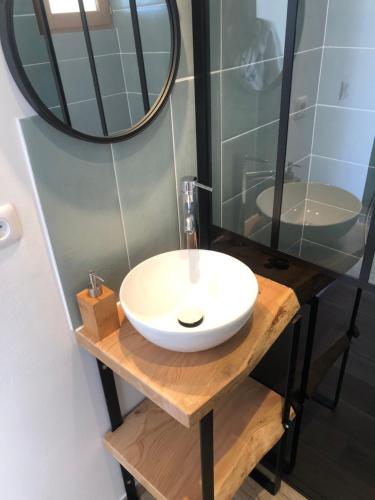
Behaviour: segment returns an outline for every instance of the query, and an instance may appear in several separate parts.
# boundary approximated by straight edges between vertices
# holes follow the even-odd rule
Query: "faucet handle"
[[[213,188],[200,183],[196,180],[194,182],[194,186],[195,186],[201,189],[205,190],[209,192],[213,192]]]
[[[197,177],[189,176],[187,176],[182,178],[181,183],[181,189],[182,193],[187,194],[193,194],[194,188],[198,188],[203,189],[207,191],[212,192],[214,189],[210,187],[203,184],[199,183]]]

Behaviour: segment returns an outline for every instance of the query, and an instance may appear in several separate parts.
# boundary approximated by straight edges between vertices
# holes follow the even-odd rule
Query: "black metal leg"
[[[302,407],[299,403],[298,408],[295,404],[296,415],[294,423],[290,420],[290,412],[292,407],[294,396],[294,390],[296,369],[298,356],[298,350],[300,337],[302,316],[297,314],[292,323],[293,327],[293,337],[288,366],[288,374],[285,392],[285,400],[283,412],[283,423],[285,430],[283,438],[283,445],[286,450],[286,444],[293,426],[293,437],[291,455],[289,462],[288,463],[285,457],[285,451],[282,453],[280,465],[282,464],[284,472],[290,472],[294,467],[296,460],[302,416]]]
[[[300,434],[302,423],[303,412],[303,408],[301,405],[296,413],[296,417],[294,423],[292,437],[292,441],[289,461],[285,461],[283,470],[286,474],[290,474],[294,469],[296,462],[298,450]]]
[[[308,383],[313,350],[315,335],[318,312],[319,304],[319,297],[314,297],[310,305],[310,311],[308,329],[305,351],[304,363],[302,373],[301,384],[300,388],[299,401],[302,407],[307,397],[307,389]]]
[[[338,381],[333,401],[323,395],[319,393],[315,393],[313,397],[314,401],[315,401],[331,410],[335,410],[339,402],[341,394],[343,382],[350,350],[350,345],[345,351],[342,359]],[[358,338],[360,334],[356,324],[358,314],[362,295],[362,289],[358,288],[357,291],[352,313],[349,328],[346,334],[351,341],[354,338]]]
[[[250,476],[264,488],[273,495],[277,494],[280,488],[282,475],[286,462],[285,456],[286,452],[286,446],[289,434],[293,424],[290,418],[290,414],[293,401],[293,390],[294,386],[299,344],[301,324],[301,316],[298,314],[291,323],[293,328],[293,334],[292,341],[288,363],[287,374],[287,380],[285,390],[285,398],[282,416],[282,423],[285,431],[281,439],[278,444],[278,448],[274,470],[274,479],[273,481],[257,469],[253,470]]]
[[[297,398],[298,407],[294,424],[291,449],[289,461],[284,461],[284,472],[291,473],[295,466],[298,452],[299,440],[305,403],[307,396],[307,388],[314,344],[315,335],[318,312],[319,304],[319,297],[314,297],[310,304],[310,309],[308,329],[307,337],[306,341],[304,361],[302,371],[301,383]]]
[[[345,352],[343,356],[343,359],[341,365],[339,377],[334,400],[334,408],[336,408],[340,399],[345,372],[348,359],[349,355],[350,348],[348,348]]]
[[[200,420],[200,443],[201,465],[202,496],[203,500],[214,500],[214,461],[213,438],[213,411],[212,411]]]
[[[347,333],[350,339],[354,337],[358,338],[359,336],[359,332],[357,328],[356,323],[362,296],[362,289],[358,287],[357,291],[354,305],[351,318],[349,329]]]
[[[114,431],[123,423],[118,396],[113,371],[100,361],[97,360],[99,372],[102,384],[107,407],[111,425],[112,431]],[[124,467],[120,466],[127,497],[128,500],[138,500],[138,496],[133,477]]]

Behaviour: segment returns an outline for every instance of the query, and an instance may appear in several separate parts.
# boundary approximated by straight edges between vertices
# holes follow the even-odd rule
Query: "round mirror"
[[[180,31],[178,11],[175,0],[1,0],[1,39],[7,62],[19,88],[36,112],[52,125],[68,134],[85,140],[104,143],[121,141],[138,133],[148,125],[158,114],[167,100],[177,74],[180,51]]]

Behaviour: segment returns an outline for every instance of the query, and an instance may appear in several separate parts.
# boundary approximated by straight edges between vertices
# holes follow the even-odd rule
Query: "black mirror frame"
[[[11,73],[18,87],[23,95],[34,110],[45,120],[51,125],[57,129],[75,138],[89,142],[110,144],[123,141],[131,138],[140,133],[155,120],[166,104],[173,88],[177,75],[179,64],[181,48],[181,37],[179,15],[176,0],[166,0],[171,24],[171,38],[172,44],[171,61],[168,76],[161,92],[155,104],[143,118],[136,125],[122,133],[116,134],[108,137],[92,136],[78,131],[66,124],[54,115],[43,102],[32,86],[23,67],[17,46],[14,29],[13,18],[14,0],[0,0],[0,38],[6,60]]]

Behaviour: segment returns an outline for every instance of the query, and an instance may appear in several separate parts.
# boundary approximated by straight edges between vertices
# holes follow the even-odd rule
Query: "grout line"
[[[131,95],[142,95],[142,93],[140,92],[130,91],[126,92]],[[158,96],[161,94],[157,94],[155,93],[150,92],[147,94],[154,96]]]
[[[296,54],[293,55],[299,55],[308,53],[316,51],[323,49],[323,46],[318,46],[320,47],[315,47],[313,48],[300,51],[294,53]]]
[[[185,76],[187,77],[182,77],[175,80],[175,83],[180,83],[182,82],[194,80],[195,77],[193,76]]]
[[[170,103],[171,126],[172,139],[173,151],[174,169],[175,179],[176,195],[177,207],[178,225],[179,241],[180,245],[180,249],[182,249],[182,240],[181,231],[182,233],[181,221],[179,197],[179,186],[177,172],[176,148],[175,145],[175,135],[174,126],[173,111],[172,96],[169,97]]]
[[[128,92],[127,83],[126,79],[124,66],[123,62],[123,58],[120,56],[122,71],[124,82],[126,97],[128,106],[130,121],[132,127],[134,124],[130,104]],[[119,33],[118,34],[118,29],[116,26],[116,33],[119,49],[121,52]]]
[[[353,46],[341,46],[329,45],[325,45],[325,48],[328,49],[338,49],[357,50],[375,50],[375,47],[357,46],[359,47]]]
[[[302,244],[306,219],[306,214],[307,202],[309,191],[309,185],[311,174],[311,170],[313,150],[315,141],[315,135],[317,115],[317,104],[315,109],[313,127],[310,155],[310,159],[308,173],[307,184],[306,197],[305,208],[302,227],[301,241],[298,255],[301,256]],[[328,17],[330,4],[330,0],[327,0],[327,4],[326,13],[324,33],[323,40],[323,45],[320,64],[317,92],[316,101],[316,105],[319,100],[320,89],[322,74],[323,63],[325,51],[325,44],[327,32],[328,21]]]
[[[222,70],[223,64],[223,0],[220,0],[220,79],[219,83],[220,93],[220,225],[223,226],[223,203],[224,205],[223,196],[223,74]]]
[[[33,67],[37,66],[48,65],[51,63],[48,61],[45,61],[41,62],[33,63],[23,64],[22,67],[25,68]]]
[[[375,168],[375,165],[369,165],[361,163],[353,162],[330,157],[318,154],[312,154],[313,157],[325,159],[336,162],[349,164],[350,165],[362,167],[367,168]]]
[[[22,128],[20,119],[16,119],[21,144],[25,158],[29,177],[31,184],[34,200],[36,204],[36,213],[41,226],[41,231],[49,260],[53,271],[53,277],[57,286],[58,291],[60,295],[63,307],[70,329],[74,331],[74,327],[70,313],[67,301],[62,283],[60,274],[52,244],[48,228],[38,190],[32,167],[32,165]]]
[[[262,231],[267,229],[268,227],[272,226],[272,222],[267,222],[265,225],[258,229],[254,232],[249,234],[247,237],[249,239],[255,236]]]
[[[319,204],[325,206],[330,207],[347,212],[351,213],[352,214],[358,214],[358,212],[355,212],[351,210],[338,206],[324,202],[315,200],[311,198],[307,198],[306,196],[306,201],[308,201]]]
[[[113,53],[98,54],[94,54],[94,58],[100,58],[117,56],[126,55],[136,55],[136,52],[123,52],[121,51]],[[65,63],[77,61],[83,61],[88,60],[88,56],[80,56],[82,57],[77,57],[57,59],[57,63]],[[42,61],[42,62],[23,64],[24,68],[41,65],[45,65],[50,64],[50,61]],[[144,54],[150,55],[157,54],[170,54],[170,52],[157,51],[153,52],[149,51],[145,51]],[[118,28],[116,28],[116,31],[118,35]],[[118,41],[119,44],[119,38]]]
[[[355,259],[360,260],[360,257],[355,256],[357,255],[350,254],[341,250],[336,249],[326,245],[319,243],[313,241],[305,238],[304,241],[321,247],[344,255]]]
[[[330,108],[343,110],[350,111],[357,111],[371,113],[375,113],[375,109],[358,108],[354,107],[344,106],[331,105],[327,104],[323,104],[317,103],[317,106],[326,108]]]
[[[289,116],[292,117],[300,113],[302,113],[311,109],[317,106],[315,105],[317,104],[312,104],[314,105],[311,105],[307,107],[297,111],[290,113]]]
[[[220,71],[223,73],[248,67],[260,64],[281,60],[285,57],[282,56],[278,56],[278,57],[271,58],[260,61],[256,61],[252,63],[249,63],[232,67],[214,71],[213,73]]]
[[[126,229],[125,224],[124,213],[121,199],[118,179],[116,167],[116,162],[115,160],[113,148],[113,144],[112,143],[110,144],[113,166],[114,172],[117,191],[119,205],[122,224],[123,229],[125,246],[126,250],[129,269],[130,270],[131,269],[131,265],[128,245],[127,240]]]
[[[247,134],[251,133],[268,126],[276,123],[280,121],[277,119],[272,121],[255,128],[248,130],[237,135],[238,136],[231,137],[222,141],[224,143],[231,142],[229,141],[235,140]],[[316,103],[312,105],[307,107],[302,110],[297,111],[289,114],[290,117],[295,116],[296,114],[304,112],[316,107]],[[307,155],[308,156],[311,154]]]
[[[143,51],[143,54],[151,55],[154,54],[166,54],[170,55],[170,52],[166,51]],[[118,54],[123,55],[136,55],[136,52],[122,52],[122,51],[118,53]],[[117,55],[117,53],[116,54],[113,55]],[[105,55],[107,54],[102,54]]]
[[[300,245],[301,243],[301,238],[298,238],[296,241],[285,250],[285,253],[288,253],[293,247],[299,243]]]
[[[272,221],[267,223],[259,229],[258,229],[253,233],[250,234],[249,237],[254,236],[261,231],[272,225]],[[300,205],[302,205],[301,204],[303,200],[301,201],[300,201],[295,205],[290,208],[281,214],[282,215],[286,215],[292,211]],[[299,241],[299,240],[300,239],[296,240]]]
[[[87,99],[76,101],[69,102],[67,103],[70,107],[70,105],[82,104],[80,103],[91,102],[96,101],[96,98],[91,98]],[[115,96],[122,95],[126,94],[126,91],[105,95],[101,95],[103,99]],[[55,105],[57,106],[52,106],[48,109],[55,109],[60,107],[60,105]]]
[[[304,200],[300,200],[300,201],[284,212],[281,213],[282,216],[285,215],[289,214],[291,212],[301,205],[302,205],[302,204]]]
[[[103,100],[104,99],[115,96],[124,95],[129,95],[127,94],[134,95],[142,95],[141,93],[137,92],[127,92],[126,90],[121,92],[111,94],[103,95],[102,96]],[[87,102],[93,102],[97,100],[94,98],[90,98],[88,99],[84,99],[84,100],[68,102],[68,106],[73,105],[79,104]],[[47,109],[54,109],[62,107],[59,105],[55,105],[57,106],[51,106]],[[154,96],[158,96],[160,94],[156,94],[151,92],[149,94]],[[129,108],[129,113],[130,111],[130,106]],[[129,106],[129,102],[128,100],[128,104]]]
[[[269,177],[260,181],[252,186],[248,188],[244,191],[238,193],[223,201],[222,205],[224,205],[229,202],[232,201],[236,198],[243,195],[243,194],[247,194],[250,191],[273,178],[274,177],[273,175]]]
[[[311,156],[310,152],[309,154],[308,154],[301,158],[295,161],[288,161],[287,165],[286,166],[286,167],[291,166],[298,164],[302,162]]]
[[[279,119],[277,119],[275,120],[259,126],[255,128],[241,133],[236,136],[226,139],[223,141],[221,142],[224,144],[231,141],[246,135],[247,134],[254,132],[268,126],[276,123],[279,122]]]

